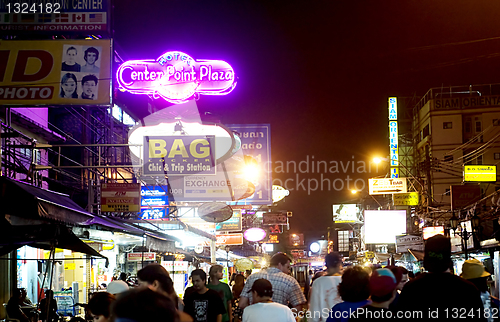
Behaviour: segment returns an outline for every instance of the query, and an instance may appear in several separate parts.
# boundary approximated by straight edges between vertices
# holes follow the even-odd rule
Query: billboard
[[[425,240],[439,234],[444,235],[444,226],[428,226],[422,228],[423,238]]]
[[[0,41],[0,105],[23,106],[84,105],[100,105],[109,106],[111,102],[111,40],[45,40],[43,41]]]
[[[231,125],[225,125],[230,129],[239,133],[239,137],[241,141],[241,149],[245,157],[249,157],[256,161],[257,176],[249,181],[255,186],[255,191],[253,195],[246,199],[247,203],[256,204],[272,204],[272,181],[270,133],[270,124],[258,124],[242,125],[235,124]]]
[[[364,216],[365,244],[390,244],[396,242],[396,236],[406,234],[406,210],[364,210]]]
[[[216,224],[216,231],[219,232],[237,231],[241,231],[242,229],[242,220],[241,211],[240,209],[234,210],[233,208],[233,214],[231,218],[223,222],[217,223]]]
[[[397,194],[393,194],[393,204],[396,205],[403,205],[403,206],[407,205],[411,206],[415,206],[419,204],[419,193],[417,192],[407,192],[409,193]]]
[[[262,221],[263,225],[286,225],[288,221],[288,219],[286,213],[264,213],[262,218],[263,222]]]
[[[496,182],[496,165],[465,165],[464,168],[464,182]]]
[[[139,212],[140,206],[140,183],[103,183],[101,186],[101,212]]]
[[[333,221],[336,223],[355,223],[360,222],[358,215],[359,215],[359,209],[357,205],[355,204],[340,204],[338,205],[333,205]]]
[[[87,0],[83,1],[55,0],[2,0],[0,3],[0,30],[6,34],[25,34],[33,32],[47,34],[78,34],[87,35],[90,33],[102,35],[109,34],[108,24],[109,18],[110,0]]]
[[[462,208],[474,203],[480,200],[481,196],[481,190],[479,184],[469,184],[465,185],[451,185],[451,206],[452,210]]]

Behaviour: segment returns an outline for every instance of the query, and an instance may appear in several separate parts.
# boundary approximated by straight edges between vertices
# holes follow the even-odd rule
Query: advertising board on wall
[[[477,201],[481,199],[481,190],[479,184],[468,184],[464,185],[451,185],[451,206],[452,210],[462,208],[472,204]]]
[[[101,186],[101,212],[140,212],[140,183],[103,183]]]
[[[48,34],[82,34],[86,35],[90,32],[95,32],[101,35],[109,34],[109,16],[110,0],[25,0],[21,1],[17,0],[2,0],[0,3],[0,30],[5,33],[14,34],[24,34],[34,32]]]
[[[223,222],[217,223],[216,226],[216,232],[223,231],[227,232],[232,231],[241,231],[242,229],[242,218],[241,211],[240,209],[234,210],[233,208],[233,214],[231,218]]]
[[[496,182],[496,165],[464,165],[464,182]]]
[[[109,106],[111,102],[111,40],[45,40],[41,41],[0,41],[0,89],[0,105],[23,106],[83,105],[100,105]]]

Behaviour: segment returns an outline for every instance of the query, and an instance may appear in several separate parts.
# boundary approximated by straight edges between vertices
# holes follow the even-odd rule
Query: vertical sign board
[[[389,97],[389,123],[390,155],[390,178],[399,178],[398,164],[399,166],[398,137],[397,109],[397,97]]]
[[[248,203],[255,204],[271,204],[272,202],[271,152],[270,137],[270,124],[263,124],[241,125],[234,124],[232,125],[227,125],[228,128],[239,133],[242,145],[241,148],[245,156],[249,156],[256,160],[259,170],[258,178],[251,183],[255,185],[255,193],[250,197],[245,199]]]
[[[109,106],[111,102],[111,40],[54,40],[32,41],[2,41],[0,43],[0,105],[22,106],[87,105],[98,105]]]
[[[0,31],[6,34],[29,34],[34,32],[45,34],[74,34],[86,35],[90,34],[109,35],[109,30],[108,26],[109,18],[110,0],[70,0],[2,0],[0,3]]]
[[[168,194],[168,186],[141,186],[141,219],[159,219],[168,217],[168,207],[169,203]]]
[[[140,212],[140,183],[105,183],[101,185],[101,212]]]

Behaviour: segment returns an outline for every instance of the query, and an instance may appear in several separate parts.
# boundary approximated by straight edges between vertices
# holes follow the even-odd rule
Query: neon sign
[[[175,51],[163,53],[157,60],[133,60],[125,62],[118,68],[117,75],[117,80],[121,89],[136,94],[149,94],[156,98],[161,97],[170,102],[177,104],[183,103],[190,99],[199,97],[199,95],[224,95],[230,93],[236,85],[234,71],[228,63],[220,60],[195,60],[187,54]]]

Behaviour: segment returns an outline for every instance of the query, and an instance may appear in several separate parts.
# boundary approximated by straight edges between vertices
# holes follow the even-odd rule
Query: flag
[[[55,18],[55,22],[69,22],[69,15],[67,14],[57,14]]]
[[[81,22],[85,22],[86,18],[85,16],[87,15],[83,14],[73,14],[72,18],[72,22],[77,23]]]
[[[4,19],[0,18],[1,20],[0,22],[5,23],[9,23],[10,21],[10,14],[6,13],[5,12],[2,16],[1,14],[0,17],[4,16],[3,17],[3,18]]]
[[[18,21],[19,19],[19,15],[17,14],[13,14],[12,17],[13,18],[12,21],[16,23],[20,21]]]
[[[35,22],[35,14],[21,14],[21,22]]]
[[[38,22],[51,22],[52,20],[52,14],[38,14]]]
[[[102,22],[103,16],[104,15],[100,13],[98,14],[89,14],[89,22]]]

